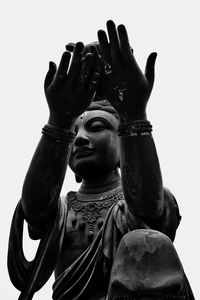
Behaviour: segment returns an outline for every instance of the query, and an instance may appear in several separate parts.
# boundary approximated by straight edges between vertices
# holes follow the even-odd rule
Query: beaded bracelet
[[[67,130],[48,124],[42,128],[42,134],[43,134],[53,139],[58,143],[68,144],[72,142],[74,142],[73,141],[75,137],[75,133],[69,130]]]
[[[139,136],[137,135],[144,136],[150,136],[152,131],[152,126],[150,122],[145,120],[136,120],[134,121],[125,123],[125,122],[120,124],[118,128],[118,135],[121,136]]]

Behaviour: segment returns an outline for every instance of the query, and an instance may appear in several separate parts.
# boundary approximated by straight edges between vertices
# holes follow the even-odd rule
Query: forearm
[[[27,219],[34,223],[42,225],[49,216],[56,210],[57,204],[64,179],[68,162],[70,151],[71,145],[70,141],[63,142],[51,137],[47,135],[43,135],[37,147],[26,175],[22,191],[22,196],[21,201],[24,212]]]
[[[125,198],[130,210],[134,212],[137,215],[149,219],[153,219],[158,217],[162,214],[163,204],[163,190],[162,177],[156,149],[152,135],[149,133],[145,136],[140,134],[120,136],[120,149],[121,157],[120,161],[121,167],[122,181]]]

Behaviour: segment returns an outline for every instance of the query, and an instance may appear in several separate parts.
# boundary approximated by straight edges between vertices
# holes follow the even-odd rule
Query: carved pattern
[[[93,230],[94,225],[97,221],[98,219],[102,218],[102,210],[106,209],[108,210],[112,205],[120,200],[124,199],[123,193],[121,189],[120,191],[110,195],[102,197],[98,199],[82,200],[78,199],[77,194],[76,192],[69,192],[67,196],[67,200],[68,210],[72,209],[74,210],[76,216],[80,211],[82,214],[83,221],[84,221],[88,224],[89,228],[89,230]]]

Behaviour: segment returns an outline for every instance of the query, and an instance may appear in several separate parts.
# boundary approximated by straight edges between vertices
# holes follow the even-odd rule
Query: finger
[[[110,53],[110,45],[108,42],[107,36],[105,32],[106,31],[100,30],[98,32],[98,36],[101,53],[100,64],[102,72],[105,76],[110,76],[110,75],[112,72],[111,58]]]
[[[93,60],[93,54],[91,53],[87,53],[84,58],[84,60],[82,60],[82,65],[80,75],[90,76],[88,75],[90,74]]]
[[[155,75],[155,62],[157,57],[157,53],[155,52],[154,52],[150,54],[147,60],[145,71],[145,75],[149,83],[152,89],[154,83]]]
[[[67,50],[71,52],[73,52],[76,44],[74,43],[69,43],[65,46],[66,50]]]
[[[115,24],[112,20],[108,20],[110,21],[107,21],[107,28],[110,44],[110,51],[111,55],[112,65],[114,68],[118,68],[118,67],[121,63],[121,59],[120,48],[119,39]]]
[[[104,60],[108,63],[110,63],[110,47],[107,37],[106,32],[102,30],[97,31],[98,39],[100,47],[100,54],[102,55],[103,59]]]
[[[98,85],[98,84],[100,80],[100,74],[97,72],[95,72],[91,78],[91,79],[88,86],[87,94],[89,99],[91,99],[91,101],[92,101],[95,95]]]
[[[91,52],[93,55],[93,66],[94,70],[95,70],[100,73],[102,72],[101,67],[100,57],[101,57],[97,49],[97,47],[93,45],[92,47],[91,45]]]
[[[122,60],[125,65],[128,68],[132,68],[130,69],[135,72],[133,72],[133,77],[143,76],[141,71],[134,56],[132,47],[130,45],[128,36],[127,31],[124,25],[122,24],[118,26],[118,31],[120,42],[121,52]]]
[[[93,44],[90,48],[91,53],[93,54],[93,58],[96,60],[98,60],[98,59],[100,55],[100,53],[98,51],[97,47],[94,45]]]
[[[93,55],[91,53],[87,53],[83,62],[81,68],[79,79],[77,82],[77,89],[84,90],[88,84],[89,77],[91,72],[92,61]]]
[[[90,79],[85,77],[85,82],[79,82],[79,86],[77,88],[78,93],[79,91],[80,96],[80,100],[79,102],[80,106],[85,108],[86,110],[88,106],[89,106],[95,95],[97,87],[99,82],[100,74],[97,72],[96,71]]]
[[[132,59],[133,55],[133,50],[130,45],[128,35],[125,26],[122,24],[118,26],[118,31],[120,43],[121,53],[122,59],[124,63],[129,63],[131,57]]]
[[[56,77],[58,77],[58,79],[66,76],[67,75],[68,67],[69,69],[69,64],[71,56],[71,53],[69,51],[65,51],[62,56],[61,59],[57,72]]]
[[[84,47],[84,46],[82,42],[77,42],[79,43],[76,43],[73,53],[72,60],[68,76],[69,78],[69,82],[73,87],[73,85],[75,86],[79,77],[82,60],[82,56],[81,53]]]
[[[44,86],[45,92],[48,87],[49,87],[53,80],[56,73],[57,68],[55,63],[51,61],[49,63],[49,69],[46,75],[44,83]]]

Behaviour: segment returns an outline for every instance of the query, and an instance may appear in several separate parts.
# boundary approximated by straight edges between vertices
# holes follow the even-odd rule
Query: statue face
[[[75,129],[76,135],[72,149],[69,164],[71,168],[76,174],[85,179],[94,179],[106,174],[116,169],[118,165],[119,159],[119,150],[117,130],[118,124],[118,120],[110,113],[99,110],[92,110],[84,113],[76,119]]]

